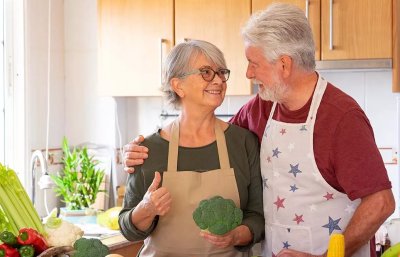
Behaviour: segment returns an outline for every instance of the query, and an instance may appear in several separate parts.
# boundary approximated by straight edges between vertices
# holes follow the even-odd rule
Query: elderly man
[[[374,245],[374,234],[380,226],[394,210],[394,200],[386,170],[375,142],[372,128],[366,115],[353,99],[321,77],[315,70],[315,48],[310,26],[302,10],[292,5],[284,4],[274,4],[265,10],[252,15],[242,30],[245,47],[245,53],[248,60],[247,77],[259,85],[259,93],[238,111],[232,119],[232,123],[248,129],[257,134],[261,145],[260,155],[263,184],[265,227],[265,235],[264,256],[290,257],[295,256],[325,256],[329,238],[334,233],[342,233],[345,238],[345,248],[346,256],[366,257],[376,255]],[[136,145],[139,140],[125,146],[125,163],[127,167],[141,163],[147,156],[146,149]]]

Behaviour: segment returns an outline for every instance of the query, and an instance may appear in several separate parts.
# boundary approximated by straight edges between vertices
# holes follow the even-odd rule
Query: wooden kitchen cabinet
[[[249,95],[251,92],[251,86],[249,81],[246,77],[247,61],[245,57],[243,41],[240,34],[240,30],[249,17],[251,12],[251,7],[250,0],[175,0],[175,35],[176,43],[182,42],[186,39],[199,39],[208,41],[214,44],[221,49],[224,54],[228,67],[231,71],[230,77],[227,83],[227,95]]]
[[[392,0],[331,0],[321,0],[321,23],[322,33],[321,38],[322,60],[353,59],[357,59],[392,58]],[[330,37],[330,1],[332,1],[332,37]],[[333,49],[330,49],[330,41],[332,40]]]
[[[346,60],[369,59],[388,59],[392,58],[392,0],[305,0],[279,1],[280,2],[289,2],[297,5],[304,10],[308,10],[308,16],[313,32],[317,50],[316,55],[316,60]],[[264,8],[276,0],[252,0],[252,9],[253,12]]]
[[[98,86],[100,95],[111,96],[157,96],[161,95],[160,89],[161,83],[161,65],[168,52],[172,47],[174,43],[173,26],[173,0],[98,0],[98,64]]]
[[[161,64],[175,43],[179,43],[187,39],[199,39],[209,41],[218,46],[224,54],[231,73],[228,83],[227,95],[249,95],[251,91],[251,85],[245,75],[247,66],[247,61],[245,57],[243,43],[240,33],[240,28],[249,17],[251,12],[250,0],[121,0],[98,0],[99,54],[99,87],[101,95],[116,96],[161,96],[159,89],[161,85]]]

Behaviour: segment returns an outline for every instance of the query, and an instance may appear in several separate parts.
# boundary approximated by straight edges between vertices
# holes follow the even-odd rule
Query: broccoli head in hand
[[[214,197],[200,201],[199,205],[193,213],[193,219],[198,227],[203,230],[207,230],[212,233],[218,235],[222,235],[232,230],[241,224],[243,216],[243,213],[241,209],[236,207],[235,203],[230,199],[225,199],[220,196],[214,196]]]

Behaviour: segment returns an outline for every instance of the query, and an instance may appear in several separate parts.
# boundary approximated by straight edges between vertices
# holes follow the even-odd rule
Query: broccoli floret
[[[108,247],[103,244],[99,239],[91,238],[89,239],[85,238],[81,238],[74,242],[74,248],[75,250],[74,257],[104,257],[109,254],[109,250]]]
[[[212,233],[218,235],[222,235],[232,230],[241,224],[243,216],[243,213],[241,209],[236,207],[235,203],[230,199],[225,199],[220,196],[214,196],[212,198],[200,201],[199,205],[193,213],[193,219],[198,227],[203,230],[207,230]]]

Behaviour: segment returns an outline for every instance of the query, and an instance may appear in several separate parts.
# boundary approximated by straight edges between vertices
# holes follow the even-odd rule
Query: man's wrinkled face
[[[270,101],[275,101],[281,103],[287,96],[289,89],[289,85],[285,84],[280,75],[280,71],[277,62],[269,62],[266,58],[262,49],[258,47],[250,46],[246,46],[245,51],[246,57],[248,61],[248,65],[246,74],[247,78],[251,79],[254,84],[258,84],[259,88],[259,95],[263,100]]]

